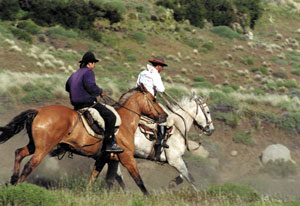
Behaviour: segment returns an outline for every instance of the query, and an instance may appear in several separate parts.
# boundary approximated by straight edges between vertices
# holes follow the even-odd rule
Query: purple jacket
[[[77,106],[83,104],[88,104],[92,105],[96,100],[96,97],[100,95],[101,94],[103,90],[97,86],[96,82],[95,81],[95,76],[94,71],[86,67],[79,69],[71,75],[67,81],[66,86],[66,90],[70,95],[70,99],[73,106]]]

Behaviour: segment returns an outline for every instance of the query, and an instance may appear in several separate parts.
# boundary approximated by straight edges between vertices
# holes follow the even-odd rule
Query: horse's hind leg
[[[32,141],[30,141],[28,145],[22,148],[17,149],[15,152],[15,160],[13,174],[10,181],[12,185],[15,185],[18,181],[19,177],[20,167],[21,162],[25,157],[30,155],[33,154],[33,153],[35,149],[34,145]]]
[[[194,183],[194,179],[192,175],[189,172],[185,163],[181,157],[179,158],[169,158],[168,160],[169,164],[175,168],[180,174],[180,175],[171,181],[170,185],[171,187],[173,182],[174,183],[177,185],[182,183],[182,177],[184,177],[190,184],[195,191],[198,191]]]
[[[23,171],[17,183],[23,182],[28,175],[38,166],[47,154],[50,151],[38,151],[36,150],[31,158],[26,164],[24,167]]]

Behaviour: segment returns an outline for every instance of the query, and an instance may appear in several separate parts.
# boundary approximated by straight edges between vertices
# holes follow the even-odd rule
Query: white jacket
[[[165,88],[161,79],[161,77],[159,73],[152,65],[148,64],[147,65],[147,69],[141,72],[138,77],[137,82],[137,86],[140,86],[138,85],[143,84],[150,93],[154,96],[156,91],[160,92],[164,92],[165,90]]]

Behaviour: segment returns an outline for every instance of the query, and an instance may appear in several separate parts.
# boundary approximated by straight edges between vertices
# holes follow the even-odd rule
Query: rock
[[[294,163],[290,155],[290,150],[285,146],[281,144],[273,144],[266,147],[266,149],[262,152],[261,156],[261,160],[264,165],[270,161],[280,160],[287,161],[291,161]]]
[[[236,150],[232,150],[234,151],[231,151],[231,156],[237,156],[238,152]]]

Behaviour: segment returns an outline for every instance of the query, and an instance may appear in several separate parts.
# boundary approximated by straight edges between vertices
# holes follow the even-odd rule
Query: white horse
[[[194,96],[192,97],[183,99],[179,105],[183,105],[182,107],[184,110],[177,106],[174,106],[172,110],[176,113],[173,113],[165,108],[165,110],[168,114],[168,121],[173,122],[173,133],[167,141],[169,147],[168,149],[164,148],[160,156],[160,160],[159,161],[167,163],[175,168],[179,172],[179,176],[170,181],[170,185],[178,184],[182,183],[184,178],[190,183],[193,188],[197,191],[197,189],[194,183],[194,179],[189,172],[185,163],[182,157],[185,152],[187,148],[186,140],[184,136],[190,129],[193,124],[197,126],[205,135],[209,136],[213,133],[214,129],[209,109],[206,103],[200,97]],[[135,134],[135,156],[141,158],[148,159],[148,158],[152,151],[153,145],[153,141],[149,140],[138,128]],[[113,161],[108,164],[108,169],[106,177],[106,182],[110,188],[113,184],[115,178],[123,189],[125,187],[121,171],[117,161]]]

